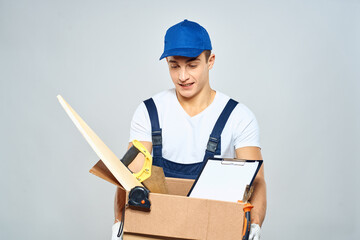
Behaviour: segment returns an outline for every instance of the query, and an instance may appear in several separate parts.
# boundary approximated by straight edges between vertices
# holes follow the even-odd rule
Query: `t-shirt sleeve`
[[[146,141],[150,142],[152,141],[151,134],[151,126],[150,119],[148,113],[148,112],[144,103],[141,103],[137,108],[133,116],[130,127],[130,135],[129,142],[130,142],[136,139],[136,140],[141,141]]]
[[[258,123],[254,114],[245,105],[241,104],[239,104],[238,109],[239,107],[237,114],[237,122],[235,127],[235,131],[233,131],[234,137],[234,143],[235,149],[237,149],[243,147],[253,146],[260,147],[260,136]]]

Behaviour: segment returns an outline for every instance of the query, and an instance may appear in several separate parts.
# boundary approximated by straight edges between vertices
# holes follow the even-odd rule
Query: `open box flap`
[[[121,185],[114,176],[109,170],[103,162],[104,161],[100,160],[88,171],[91,173],[121,188],[123,187]]]

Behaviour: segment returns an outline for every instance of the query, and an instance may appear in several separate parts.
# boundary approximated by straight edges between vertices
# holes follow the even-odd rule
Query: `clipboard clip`
[[[223,158],[221,162],[222,165],[229,165],[244,166],[246,161],[247,160],[241,159],[225,158]]]

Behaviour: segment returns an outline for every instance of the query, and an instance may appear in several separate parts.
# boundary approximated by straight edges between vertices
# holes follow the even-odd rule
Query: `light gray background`
[[[88,173],[98,159],[58,103],[55,95],[61,94],[120,158],[127,148],[129,124],[134,110],[141,101],[162,90],[172,87],[165,61],[158,62],[163,46],[163,37],[167,28],[186,18],[197,21],[207,29],[212,39],[216,62],[210,77],[212,87],[229,95],[247,105],[256,115],[261,127],[261,136],[268,191],[268,209],[261,239],[359,239],[359,139],[360,106],[359,102],[360,18],[360,0],[295,0],[187,1],[169,1],[71,0],[59,1],[37,0],[0,0],[0,87],[1,93],[0,239],[109,239],[113,216],[114,186]]]

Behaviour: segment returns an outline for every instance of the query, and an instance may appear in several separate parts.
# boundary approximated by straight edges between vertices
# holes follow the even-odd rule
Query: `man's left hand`
[[[121,232],[119,237],[117,236],[119,232],[119,229],[121,224],[120,222],[116,222],[112,227],[112,235],[111,240],[123,240],[123,231]]]

